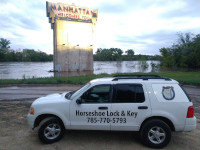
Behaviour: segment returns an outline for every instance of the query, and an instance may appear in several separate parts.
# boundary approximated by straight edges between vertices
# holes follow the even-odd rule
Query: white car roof
[[[177,84],[179,83],[175,80],[168,78],[162,78],[162,77],[155,79],[157,78],[139,78],[123,77],[108,77],[104,78],[98,78],[90,81],[91,84],[110,84],[125,83],[149,83],[154,84],[152,83],[159,84],[165,84],[170,83]]]

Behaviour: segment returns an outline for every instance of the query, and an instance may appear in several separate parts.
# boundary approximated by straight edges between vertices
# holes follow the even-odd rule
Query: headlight
[[[32,106],[29,111],[30,114],[33,115],[34,115],[34,108]]]

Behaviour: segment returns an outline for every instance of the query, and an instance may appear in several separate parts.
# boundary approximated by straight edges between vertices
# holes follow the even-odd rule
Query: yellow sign
[[[46,3],[47,17],[51,18],[50,19],[50,22],[53,23],[54,23],[56,19],[65,20],[71,21],[80,22],[92,23],[94,19],[96,19],[98,11],[96,10],[91,9],[84,7],[75,6],[75,4],[69,5],[70,4],[54,3],[48,2]],[[96,20],[94,21],[96,22]]]

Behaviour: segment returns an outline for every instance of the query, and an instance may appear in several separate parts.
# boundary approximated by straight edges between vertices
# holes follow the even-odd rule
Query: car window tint
[[[110,86],[108,85],[104,85],[100,86],[97,86],[91,89],[91,92],[95,93],[106,92],[108,93],[110,90]]]
[[[110,99],[110,85],[99,85],[91,88],[83,94],[81,98],[82,98],[82,102],[85,103],[108,103]]]
[[[134,87],[130,85],[120,84],[121,85],[116,85],[116,93],[115,102],[119,102],[123,103],[132,102],[135,100],[135,94]]]
[[[136,97],[135,102],[144,102],[145,101],[144,92],[142,87],[143,86],[137,85],[135,89],[136,91]]]
[[[142,85],[138,85],[126,84],[116,84],[114,90],[115,88],[115,95],[113,99],[113,102],[118,103],[131,103],[144,102],[145,98],[144,100],[144,94],[143,90]]]

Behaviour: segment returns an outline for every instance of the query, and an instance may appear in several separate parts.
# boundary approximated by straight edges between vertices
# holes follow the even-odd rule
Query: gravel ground
[[[135,132],[126,132],[92,131],[66,131],[64,138],[60,141],[56,143],[47,145],[40,142],[37,136],[37,133],[32,131],[27,125],[26,116],[28,112],[30,106],[33,99],[29,99],[7,100],[1,100],[0,103],[0,150],[28,150],[37,149],[44,150],[48,149],[57,150],[80,150],[103,150],[114,150],[151,149],[141,144],[138,134]],[[194,131],[190,132],[177,132],[172,134],[172,139],[168,146],[163,149],[186,150],[192,150],[199,149],[200,145],[200,109],[200,95],[196,94],[196,95],[191,92],[190,96],[194,104],[195,111],[195,115],[197,118],[197,127]]]

